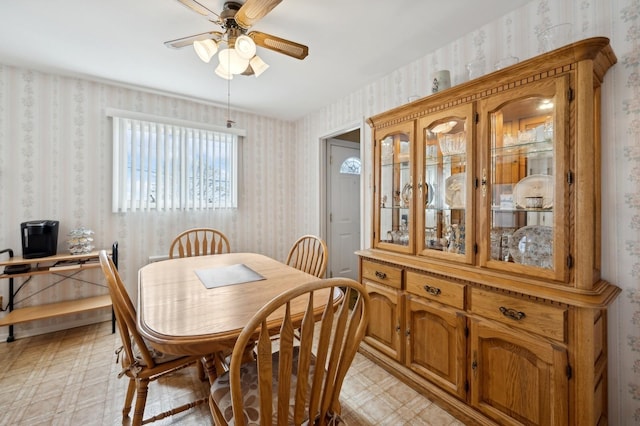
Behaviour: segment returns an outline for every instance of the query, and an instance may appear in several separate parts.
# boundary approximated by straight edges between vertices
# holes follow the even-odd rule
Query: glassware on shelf
[[[386,139],[382,141],[381,163],[384,164],[389,164],[393,162],[393,144],[389,141]]]
[[[69,251],[71,255],[80,254],[86,254],[91,252],[94,247],[93,243],[94,239],[93,237],[94,233],[91,229],[87,229],[83,227],[79,227],[81,228],[71,230],[68,235],[70,237],[67,241]]]
[[[465,132],[459,132],[452,134],[448,133],[444,133],[438,134],[438,141],[442,154],[446,156],[453,155],[461,154],[465,152],[466,140],[466,136]]]
[[[494,66],[495,70],[499,70],[515,64],[519,62],[519,58],[514,56],[507,56],[497,61]]]
[[[461,254],[465,254],[465,226],[462,224],[453,224],[447,227],[447,234],[446,238],[448,243],[447,247],[447,251],[451,253]]]
[[[572,33],[572,27],[571,23],[562,23],[560,24],[551,26],[540,32],[538,38],[542,46],[543,52],[547,52],[561,47],[567,44],[571,41]]]
[[[490,252],[487,257],[492,260],[548,269],[553,269],[552,245],[553,237],[553,228],[548,225],[553,223],[554,211],[554,139],[553,134],[554,96],[532,96],[505,102],[491,115],[490,176],[491,189],[489,214]]]
[[[412,171],[412,150],[408,132],[404,131],[391,132],[380,140],[380,154],[378,213],[378,228],[380,237],[379,242],[395,246],[400,251],[406,251],[410,244],[410,236],[407,229],[410,218],[413,194]]]
[[[432,117],[425,117],[421,122],[423,150],[422,172],[423,184],[420,199],[423,203],[419,212],[424,218],[424,233],[420,237],[420,251],[422,255],[453,259],[457,261],[469,261],[465,247],[467,243],[465,229],[468,224],[465,209],[467,208],[466,175],[470,149],[469,140],[471,133],[467,133],[467,125],[473,115],[473,109],[467,107],[453,109],[444,114],[437,114]]]
[[[484,59],[478,59],[467,64],[466,68],[467,68],[469,80],[475,79],[485,74],[485,70],[486,62]]]

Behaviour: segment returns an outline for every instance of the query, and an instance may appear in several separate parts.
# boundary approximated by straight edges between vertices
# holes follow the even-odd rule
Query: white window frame
[[[239,140],[247,134],[244,130],[211,125],[109,108],[106,115],[113,118],[113,167],[112,212],[121,212],[143,210],[199,210],[229,208],[237,208],[238,191]],[[212,188],[219,185],[225,186],[223,192]],[[203,191],[198,188],[210,188]],[[137,163],[144,164],[138,168]]]

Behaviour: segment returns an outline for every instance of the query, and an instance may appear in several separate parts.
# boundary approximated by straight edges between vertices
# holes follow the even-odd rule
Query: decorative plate
[[[465,185],[466,173],[459,173],[449,176],[445,181],[445,201],[448,206],[453,209],[461,209],[465,208]]]
[[[425,200],[426,198],[425,206],[429,206],[433,201],[435,197],[435,191],[433,185],[427,182],[425,182],[425,189],[426,193]]]
[[[509,252],[516,263],[551,269],[553,265],[553,231],[552,227],[546,226],[533,225],[531,226],[526,226],[515,231],[509,239]]]
[[[522,179],[514,186],[513,193],[514,202],[518,208],[527,208],[527,203],[526,202],[528,197],[542,197],[543,199],[542,208],[547,209],[553,207],[553,176],[549,175],[534,174],[526,177]]]
[[[409,207],[412,196],[412,184],[408,183],[404,185],[404,186],[401,193],[402,207]]]

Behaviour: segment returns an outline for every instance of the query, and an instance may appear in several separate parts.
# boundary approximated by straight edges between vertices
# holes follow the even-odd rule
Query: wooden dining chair
[[[135,308],[112,260],[105,250],[100,250],[99,257],[101,267],[107,282],[120,335],[122,346],[116,352],[123,368],[117,377],[127,376],[129,380],[123,410],[123,422],[128,418],[135,393],[136,399],[133,418],[131,424],[135,426],[159,420],[184,411],[206,402],[207,398],[200,399],[163,412],[148,419],[143,419],[149,384],[164,376],[200,361],[199,356],[178,356],[165,354],[155,350],[144,340],[137,330]]]
[[[229,371],[217,378],[212,385],[209,404],[216,425],[275,424],[281,425],[292,424],[299,425],[306,422],[311,425],[340,424],[340,409],[339,396],[345,375],[353,360],[366,329],[370,315],[369,298],[362,284],[350,279],[332,278],[318,280],[296,286],[275,297],[256,313],[244,327],[234,346]],[[254,349],[257,361],[242,363],[247,345],[255,339],[257,343]],[[274,320],[281,324],[275,331],[280,336],[276,341],[272,337]],[[349,309],[349,301],[352,297],[355,301],[354,309]],[[296,328],[300,329],[299,341],[293,334]],[[321,305],[320,312],[314,310],[314,301],[316,308]]]
[[[181,233],[174,238],[170,247],[169,256],[171,258],[180,257],[178,258],[225,253],[230,253],[230,245],[227,237],[221,231],[211,228],[192,228]]]
[[[287,257],[286,264],[300,270],[319,278],[323,278],[327,267],[328,257],[328,249],[326,243],[319,237],[312,235],[304,235],[297,240],[291,247]]]
[[[225,234],[216,229],[210,228],[192,228],[182,232],[174,238],[170,247],[169,257],[172,258],[178,257],[179,258],[217,254],[230,252],[230,245],[228,239]],[[225,358],[225,354],[216,354],[212,356],[216,363],[218,370],[226,370],[226,365],[220,364],[218,361]],[[202,363],[197,363],[197,369],[199,378],[204,381],[208,378],[205,373],[205,369]]]

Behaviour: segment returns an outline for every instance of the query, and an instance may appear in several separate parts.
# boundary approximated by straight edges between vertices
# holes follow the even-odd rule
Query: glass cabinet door
[[[413,194],[412,171],[413,145],[412,140],[413,126],[404,125],[398,128],[390,129],[380,138],[376,141],[378,153],[378,170],[376,198],[378,210],[375,239],[377,246],[396,251],[408,253],[413,253],[413,233],[412,202]]]
[[[473,143],[474,138],[473,105],[469,104],[451,109],[422,118],[419,123],[421,143],[419,151],[419,175],[417,184],[419,191],[416,208],[418,224],[418,232],[417,241],[419,254],[427,256],[452,259],[468,263],[473,262],[473,189],[473,160],[474,156]]]
[[[513,93],[498,97],[481,106],[487,122],[489,151],[486,166],[481,169],[481,194],[488,217],[482,253],[482,265],[519,272],[531,273],[534,267],[536,275],[562,279],[566,261],[566,244],[562,230],[565,225],[564,176],[565,141],[567,114],[566,94],[568,89],[566,78],[562,77],[542,84],[531,84],[517,94]]]

